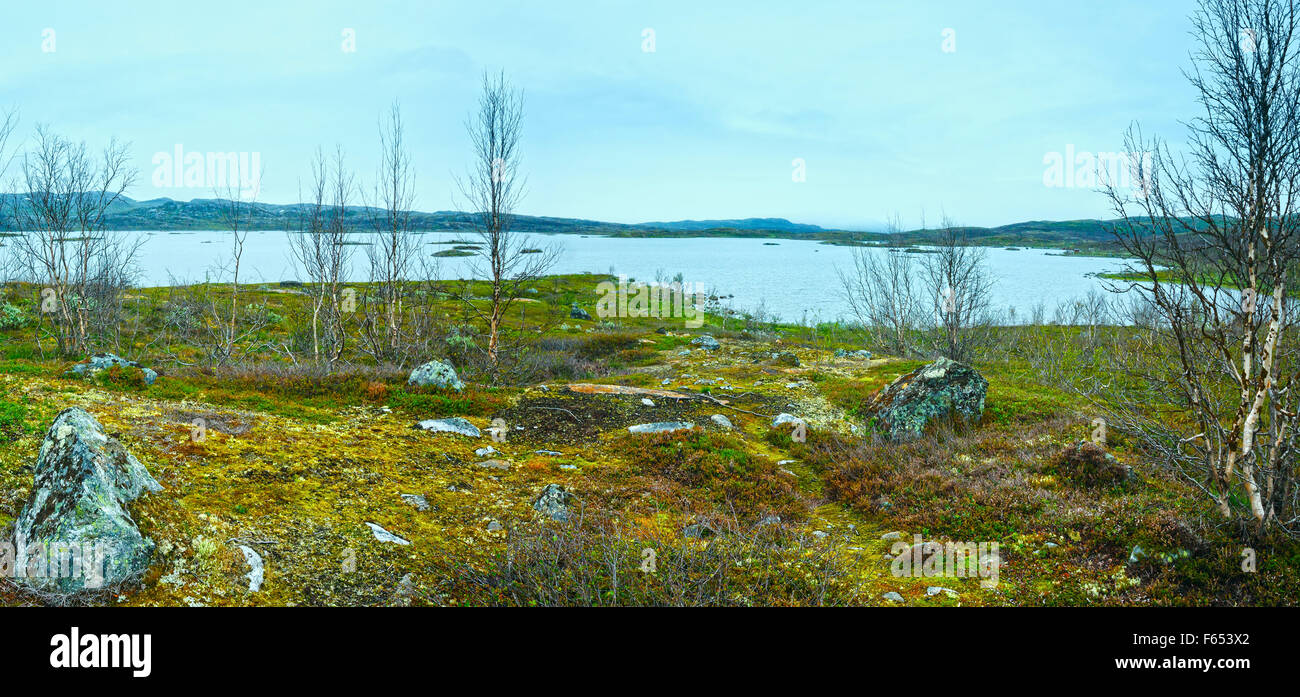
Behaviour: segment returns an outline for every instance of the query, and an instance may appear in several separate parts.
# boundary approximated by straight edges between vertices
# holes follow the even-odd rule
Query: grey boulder
[[[118,584],[138,577],[147,569],[154,544],[143,537],[125,506],[145,493],[163,489],[140,462],[116,440],[106,435],[97,420],[83,409],[74,407],[62,411],[54,420],[44,439],[34,468],[34,492],[14,523],[14,574],[38,590],[68,594]],[[50,573],[63,567],[73,570],[71,574]]]
[[[450,389],[460,392],[464,389],[464,384],[458,377],[453,367],[446,363],[435,360],[421,365],[413,370],[408,378],[408,385],[414,386]]]

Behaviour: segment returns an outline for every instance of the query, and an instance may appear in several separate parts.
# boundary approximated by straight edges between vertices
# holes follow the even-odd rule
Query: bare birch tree
[[[367,250],[369,265],[369,285],[362,298],[361,334],[364,342],[363,348],[377,360],[404,365],[410,357],[410,345],[404,336],[403,325],[408,287],[420,253],[419,241],[411,226],[411,211],[414,205],[414,171],[404,138],[404,129],[399,105],[395,103],[380,126],[381,158],[374,191],[374,201],[367,207],[373,234]]]
[[[13,211],[21,234],[14,240],[21,262],[32,279],[42,286],[39,304],[42,320],[48,319],[60,354],[88,352],[120,314],[121,293],[132,281],[134,261],[142,240],[104,231],[104,216],[134,182],[136,172],[130,168],[126,145],[112,140],[98,158],[88,152],[85,143],[74,143],[41,126],[37,128],[34,148],[23,156],[22,173],[25,196]],[[36,326],[38,347],[45,322],[41,321]]]
[[[919,266],[910,255],[897,250],[883,250],[879,247],[858,247],[853,249],[853,268],[849,270],[838,270],[842,293],[873,348],[898,356],[909,356],[915,351],[914,335],[923,313],[919,273]],[[894,241],[902,230],[896,215],[889,220],[885,233]]]
[[[473,265],[476,277],[487,278],[491,287],[488,307],[484,309],[471,298],[462,298],[488,329],[487,357],[492,366],[497,364],[501,346],[501,331],[508,309],[519,297],[523,287],[541,277],[552,267],[559,254],[554,246],[528,247],[528,237],[514,229],[514,212],[523,195],[525,182],[520,173],[523,108],[523,93],[510,86],[503,72],[494,77],[484,73],[478,108],[465,122],[472,147],[472,160],[466,176],[458,180],[458,187],[474,219],[476,232],[481,241],[481,248]]]
[[[927,254],[921,264],[926,292],[932,301],[937,335],[935,351],[953,360],[968,361],[988,338],[991,322],[991,295],[993,280],[987,268],[985,250],[969,244],[964,234],[950,219],[944,216],[933,253]]]
[[[1186,155],[1176,157],[1160,138],[1145,139],[1137,127],[1130,128],[1125,141],[1133,162],[1134,182],[1107,181],[1107,194],[1121,219],[1113,232],[1142,281],[1113,289],[1133,292],[1148,300],[1156,315],[1144,354],[1117,351],[1115,371],[1129,378],[1095,386],[1115,426],[1131,433],[1164,463],[1206,491],[1225,518],[1251,520],[1260,527],[1276,524],[1294,532],[1297,519],[1296,438],[1300,404],[1293,295],[1300,243],[1296,194],[1300,183],[1300,79],[1295,2],[1287,0],[1202,0],[1192,20],[1198,48],[1187,76],[1199,96],[1201,114],[1189,123],[1190,137]],[[1152,404],[1174,404],[1174,414],[1157,413]]]
[[[350,224],[347,219],[350,199],[355,192],[355,178],[347,168],[342,148],[338,147],[331,163],[318,148],[312,167],[310,200],[304,205],[297,232],[289,234],[290,249],[293,259],[306,275],[311,303],[311,331],[313,359],[317,364],[331,365],[341,357],[346,341],[344,321],[354,293],[345,294],[345,275],[350,267],[352,252]]]

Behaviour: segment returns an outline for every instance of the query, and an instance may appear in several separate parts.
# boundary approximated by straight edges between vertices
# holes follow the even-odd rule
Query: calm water
[[[623,239],[569,235],[537,235],[530,246],[556,245],[563,251],[554,272],[565,273],[587,272],[624,274],[639,280],[652,280],[660,268],[670,277],[680,272],[686,281],[736,296],[729,301],[736,309],[751,310],[764,303],[766,310],[786,320],[847,318],[849,311],[841,296],[836,269],[852,269],[852,249],[794,240],[774,240],[778,245],[765,245],[763,240],[705,238],[685,239]],[[1020,250],[988,249],[986,258],[996,281],[993,292],[995,306],[1001,310],[1014,307],[1021,318],[1042,301],[1050,313],[1056,304],[1083,296],[1101,284],[1088,274],[1116,270],[1121,263],[1114,259],[1057,256],[1046,250]],[[140,232],[146,238],[140,260],[142,285],[158,286],[181,281],[200,281],[230,253],[228,234],[219,232]],[[285,232],[252,232],[247,239],[241,278],[250,282],[271,282],[301,278],[290,259]],[[440,276],[447,279],[468,277],[472,258],[440,258]],[[365,246],[356,246],[350,280],[364,280]],[[429,233],[421,236],[426,243],[474,239],[462,233]],[[447,245],[424,244],[428,253],[451,248]]]

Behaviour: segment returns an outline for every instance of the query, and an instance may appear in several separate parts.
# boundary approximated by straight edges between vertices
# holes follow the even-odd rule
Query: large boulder
[[[435,360],[419,366],[412,371],[408,378],[408,385],[414,386],[452,389],[458,392],[464,390],[464,384],[458,377],[453,367],[446,363]]]
[[[83,409],[74,407],[62,411],[55,419],[45,437],[34,468],[35,487],[14,525],[14,574],[39,591],[67,594],[113,585],[140,576],[147,568],[154,544],[142,536],[125,506],[145,492],[162,490],[143,465],[116,440],[107,436],[95,418]]]
[[[103,371],[116,367],[126,370],[134,368],[140,370],[143,376],[143,380],[146,385],[152,385],[156,380],[158,375],[154,370],[147,368],[136,362],[128,360],[111,353],[99,353],[91,356],[85,361],[72,366],[69,372],[69,376],[92,377]]]
[[[973,367],[941,357],[935,362],[900,377],[878,392],[869,403],[867,411],[895,442],[918,439],[932,419],[949,417],[966,422],[977,422],[983,413],[988,383]]]

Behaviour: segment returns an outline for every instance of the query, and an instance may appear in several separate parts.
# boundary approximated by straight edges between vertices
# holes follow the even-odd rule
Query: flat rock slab
[[[628,426],[628,432],[636,434],[661,433],[695,429],[695,425],[688,422],[657,422]]]
[[[694,395],[659,389],[634,387],[628,386],[578,383],[567,385],[568,391],[580,394],[598,394],[651,396],[669,399],[693,399]]]
[[[464,418],[452,417],[453,418],[422,420],[414,426],[419,429],[431,432],[447,432],[477,438],[482,436],[480,430]]]
[[[245,545],[240,545],[239,549],[243,552],[246,562],[249,566],[250,570],[246,577],[249,581],[248,592],[254,593],[259,591],[264,579],[264,563],[262,557],[253,549]]]
[[[388,542],[403,545],[410,545],[410,542],[388,531],[381,526],[370,522],[364,523],[369,527],[377,540],[384,542]]]

